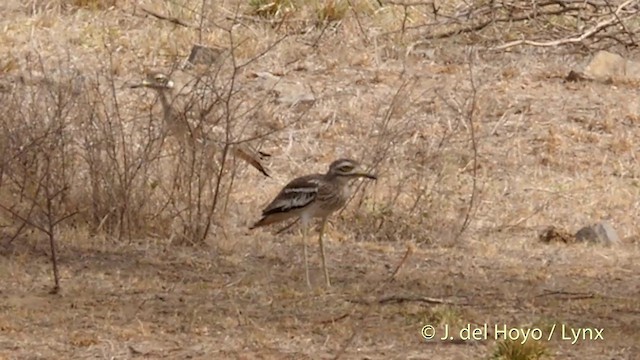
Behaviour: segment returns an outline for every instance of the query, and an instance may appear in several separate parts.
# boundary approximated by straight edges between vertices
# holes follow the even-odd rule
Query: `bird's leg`
[[[309,275],[308,256],[307,249],[307,241],[308,229],[309,225],[307,221],[303,221],[303,241],[304,257],[305,273],[307,285],[309,289],[313,289],[312,288]]]
[[[326,264],[326,260],[324,247],[323,240],[324,231],[327,220],[327,217],[324,217],[321,222],[319,238],[319,242],[321,253],[322,262],[327,289],[331,287],[329,275],[328,270]]]

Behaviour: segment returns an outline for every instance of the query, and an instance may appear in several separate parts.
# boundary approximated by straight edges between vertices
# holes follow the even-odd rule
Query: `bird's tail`
[[[265,157],[271,156],[270,154],[262,152],[257,152],[251,149],[247,146],[243,144],[238,145],[233,147],[233,151],[235,156],[246,162],[255,168],[267,177],[271,177],[262,163]]]

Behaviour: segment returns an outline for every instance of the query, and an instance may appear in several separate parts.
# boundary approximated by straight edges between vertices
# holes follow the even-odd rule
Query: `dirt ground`
[[[590,54],[552,49],[520,48],[516,51],[480,51],[470,57],[456,38],[435,42],[427,55],[405,55],[406,44],[396,38],[379,43],[363,40],[361,25],[371,34],[396,26],[378,15],[355,20],[352,15],[320,38],[317,46],[308,46],[320,33],[287,37],[239,77],[251,87],[252,72],[269,71],[311,88],[318,103],[293,129],[273,134],[262,146],[273,154],[269,164],[273,177],[265,179],[250,169],[242,169],[225,216],[203,245],[183,246],[152,236],[122,242],[81,227],[66,229],[58,238],[62,293],[49,294],[52,284],[48,242],[36,233],[10,242],[5,233],[0,255],[0,359],[168,358],[173,359],[487,359],[497,351],[496,329],[505,329],[519,342],[528,330],[550,359],[640,359],[640,243],[637,238],[639,186],[638,157],[640,105],[636,86],[630,83],[564,82],[563,76],[587,63]],[[62,58],[89,73],[106,50],[103,42],[109,33],[112,73],[122,84],[139,77],[143,67],[167,67],[169,54],[187,54],[198,35],[193,30],[146,16],[127,1],[108,9],[30,11],[11,1],[0,7],[3,30],[0,45],[17,63],[35,48],[42,54],[53,54],[51,64]],[[309,243],[313,291],[305,286],[300,230],[297,226],[277,236],[272,229],[247,230],[262,208],[290,178],[309,172],[322,172],[333,158],[349,155],[369,164],[381,159],[374,170],[380,177],[342,212],[332,217],[325,237],[333,286],[325,290],[316,237]],[[602,219],[610,222],[623,240],[615,246],[541,243],[537,235],[550,224],[571,232]],[[246,19],[240,56],[252,57],[261,41],[274,42],[279,30]],[[174,3],[143,1],[141,5],[189,19]],[[469,227],[458,237],[469,201],[474,177],[478,189]],[[397,100],[390,125],[396,136],[379,141],[388,107]],[[470,77],[477,87],[473,124],[462,123],[473,95]],[[432,189],[427,202],[413,209],[410,202],[423,187]],[[474,169],[468,127],[474,125],[479,164]],[[212,32],[202,42],[225,43],[224,33]],[[120,87],[125,108],[139,98]],[[440,151],[437,145],[449,128],[457,132]],[[425,340],[422,334],[428,324],[435,328],[435,339]],[[2,74],[7,78],[17,73],[8,60]],[[280,105],[269,116],[296,112]],[[477,339],[460,338],[477,328]],[[447,327],[453,339],[440,339]],[[232,3],[215,6],[233,10]],[[576,340],[570,331],[581,331]]]

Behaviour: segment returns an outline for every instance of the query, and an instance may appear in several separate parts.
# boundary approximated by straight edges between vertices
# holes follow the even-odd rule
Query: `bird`
[[[313,174],[299,177],[290,181],[262,211],[262,217],[249,228],[254,229],[294,218],[301,220],[304,251],[304,262],[307,287],[311,288],[307,255],[307,239],[310,222],[315,218],[321,218],[319,234],[319,243],[325,280],[327,289],[331,286],[326,260],[323,238],[325,226],[328,218],[331,214],[345,206],[349,196],[348,185],[351,180],[357,178],[366,178],[376,180],[377,176],[362,170],[361,164],[352,159],[342,158],[332,162],[325,174]]]
[[[181,141],[186,141],[187,144],[192,145],[197,141],[203,142],[209,139],[190,125],[187,119],[185,111],[181,111],[174,106],[175,99],[171,96],[176,84],[166,74],[155,71],[149,71],[141,83],[131,85],[130,88],[149,88],[155,90],[157,93],[162,107],[165,130],[167,133],[176,137]],[[265,159],[272,155],[262,151],[258,151],[254,149],[246,143],[237,143],[231,145],[229,148],[236,157],[246,162],[267,177],[271,177],[263,163]]]

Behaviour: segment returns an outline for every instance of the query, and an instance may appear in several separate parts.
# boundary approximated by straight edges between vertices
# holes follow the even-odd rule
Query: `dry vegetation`
[[[638,166],[640,105],[634,83],[564,82],[564,75],[586,62],[595,49],[609,48],[631,57],[637,56],[638,2],[556,2],[483,2],[446,1],[442,2],[257,0],[214,2],[203,0],[86,0],[6,1],[1,5],[0,64],[0,152],[0,358],[192,358],[523,359],[546,358],[633,359],[640,351],[638,201],[640,192]],[[280,235],[246,229],[261,209],[290,177],[325,169],[331,160],[345,156],[356,158],[379,174],[377,183],[358,183],[349,206],[332,218],[326,239],[334,288],[324,292],[317,243],[312,248],[312,276],[319,289],[306,291],[299,231],[295,226]],[[164,135],[155,92],[128,88],[150,69],[174,73],[195,43],[228,49],[211,70],[193,69],[185,114],[218,141],[218,151],[181,144]],[[441,342],[423,340],[419,331],[426,323],[455,330],[485,324],[549,331],[554,326],[604,328],[604,340],[572,342],[560,340],[519,343],[493,340]],[[624,238],[618,247],[539,243],[536,235],[549,224],[572,231],[607,218]],[[246,141],[271,154],[269,179],[228,155],[229,146]],[[288,86],[311,93],[316,101],[293,104],[281,100]],[[283,77],[276,90],[258,75],[267,72]],[[54,287],[51,258],[58,260]]]

